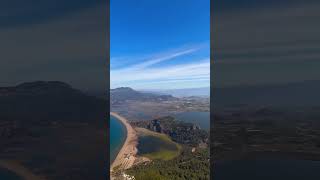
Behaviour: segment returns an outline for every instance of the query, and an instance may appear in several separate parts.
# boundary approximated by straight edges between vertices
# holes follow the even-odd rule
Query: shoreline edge
[[[132,167],[136,159],[137,150],[138,138],[137,133],[134,129],[130,124],[127,119],[115,112],[110,112],[110,115],[113,116],[122,123],[125,127],[127,132],[126,134],[126,138],[123,145],[122,146],[115,159],[110,166],[110,176],[112,179],[112,173],[114,168],[117,167],[117,170],[124,170],[129,168]]]

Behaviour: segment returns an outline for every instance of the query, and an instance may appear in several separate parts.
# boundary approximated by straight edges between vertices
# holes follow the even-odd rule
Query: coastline
[[[125,126],[127,132],[125,141],[117,155],[115,159],[110,166],[110,173],[112,178],[112,173],[114,168],[116,167],[118,171],[119,170],[124,170],[130,168],[134,163],[136,159],[137,149],[138,139],[136,131],[135,131],[129,123],[127,119],[114,112],[110,112],[110,115],[114,116],[117,119]]]

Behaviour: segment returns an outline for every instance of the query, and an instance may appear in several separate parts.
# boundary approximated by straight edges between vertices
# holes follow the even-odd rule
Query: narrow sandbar
[[[136,131],[132,127],[126,118],[125,118],[114,112],[109,113],[113,116],[123,123],[126,128],[127,133],[126,135],[126,139],[122,147],[118,153],[115,159],[112,163],[110,167],[110,170],[111,174],[116,166],[116,170],[124,170],[130,168],[134,163],[136,159],[137,149],[138,139]]]

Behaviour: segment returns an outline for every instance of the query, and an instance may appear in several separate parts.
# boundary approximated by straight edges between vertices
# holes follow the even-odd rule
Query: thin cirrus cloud
[[[111,88],[114,88],[123,86],[127,86],[138,89],[176,89],[181,88],[204,87],[208,87],[210,78],[210,62],[209,58],[199,59],[195,59],[191,61],[184,63],[176,63],[177,60],[182,57],[191,55],[197,52],[201,48],[197,47],[192,48],[188,48],[182,49],[168,53],[167,52],[155,55],[144,61],[139,63],[132,64],[126,67],[113,70],[111,68]],[[168,63],[164,66],[159,66],[160,63]]]

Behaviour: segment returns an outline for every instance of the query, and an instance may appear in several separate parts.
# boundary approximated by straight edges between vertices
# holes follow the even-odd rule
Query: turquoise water
[[[175,115],[175,117],[177,120],[181,120],[181,121],[193,123],[200,126],[201,129],[209,130],[210,128],[210,112],[183,112]]]
[[[0,168],[0,180],[22,180],[22,178],[21,178],[13,173],[14,172],[11,172],[5,169]]]
[[[126,129],[124,125],[118,120],[114,117],[110,115],[110,165],[114,160],[118,152],[121,148],[125,140],[126,136]]]

